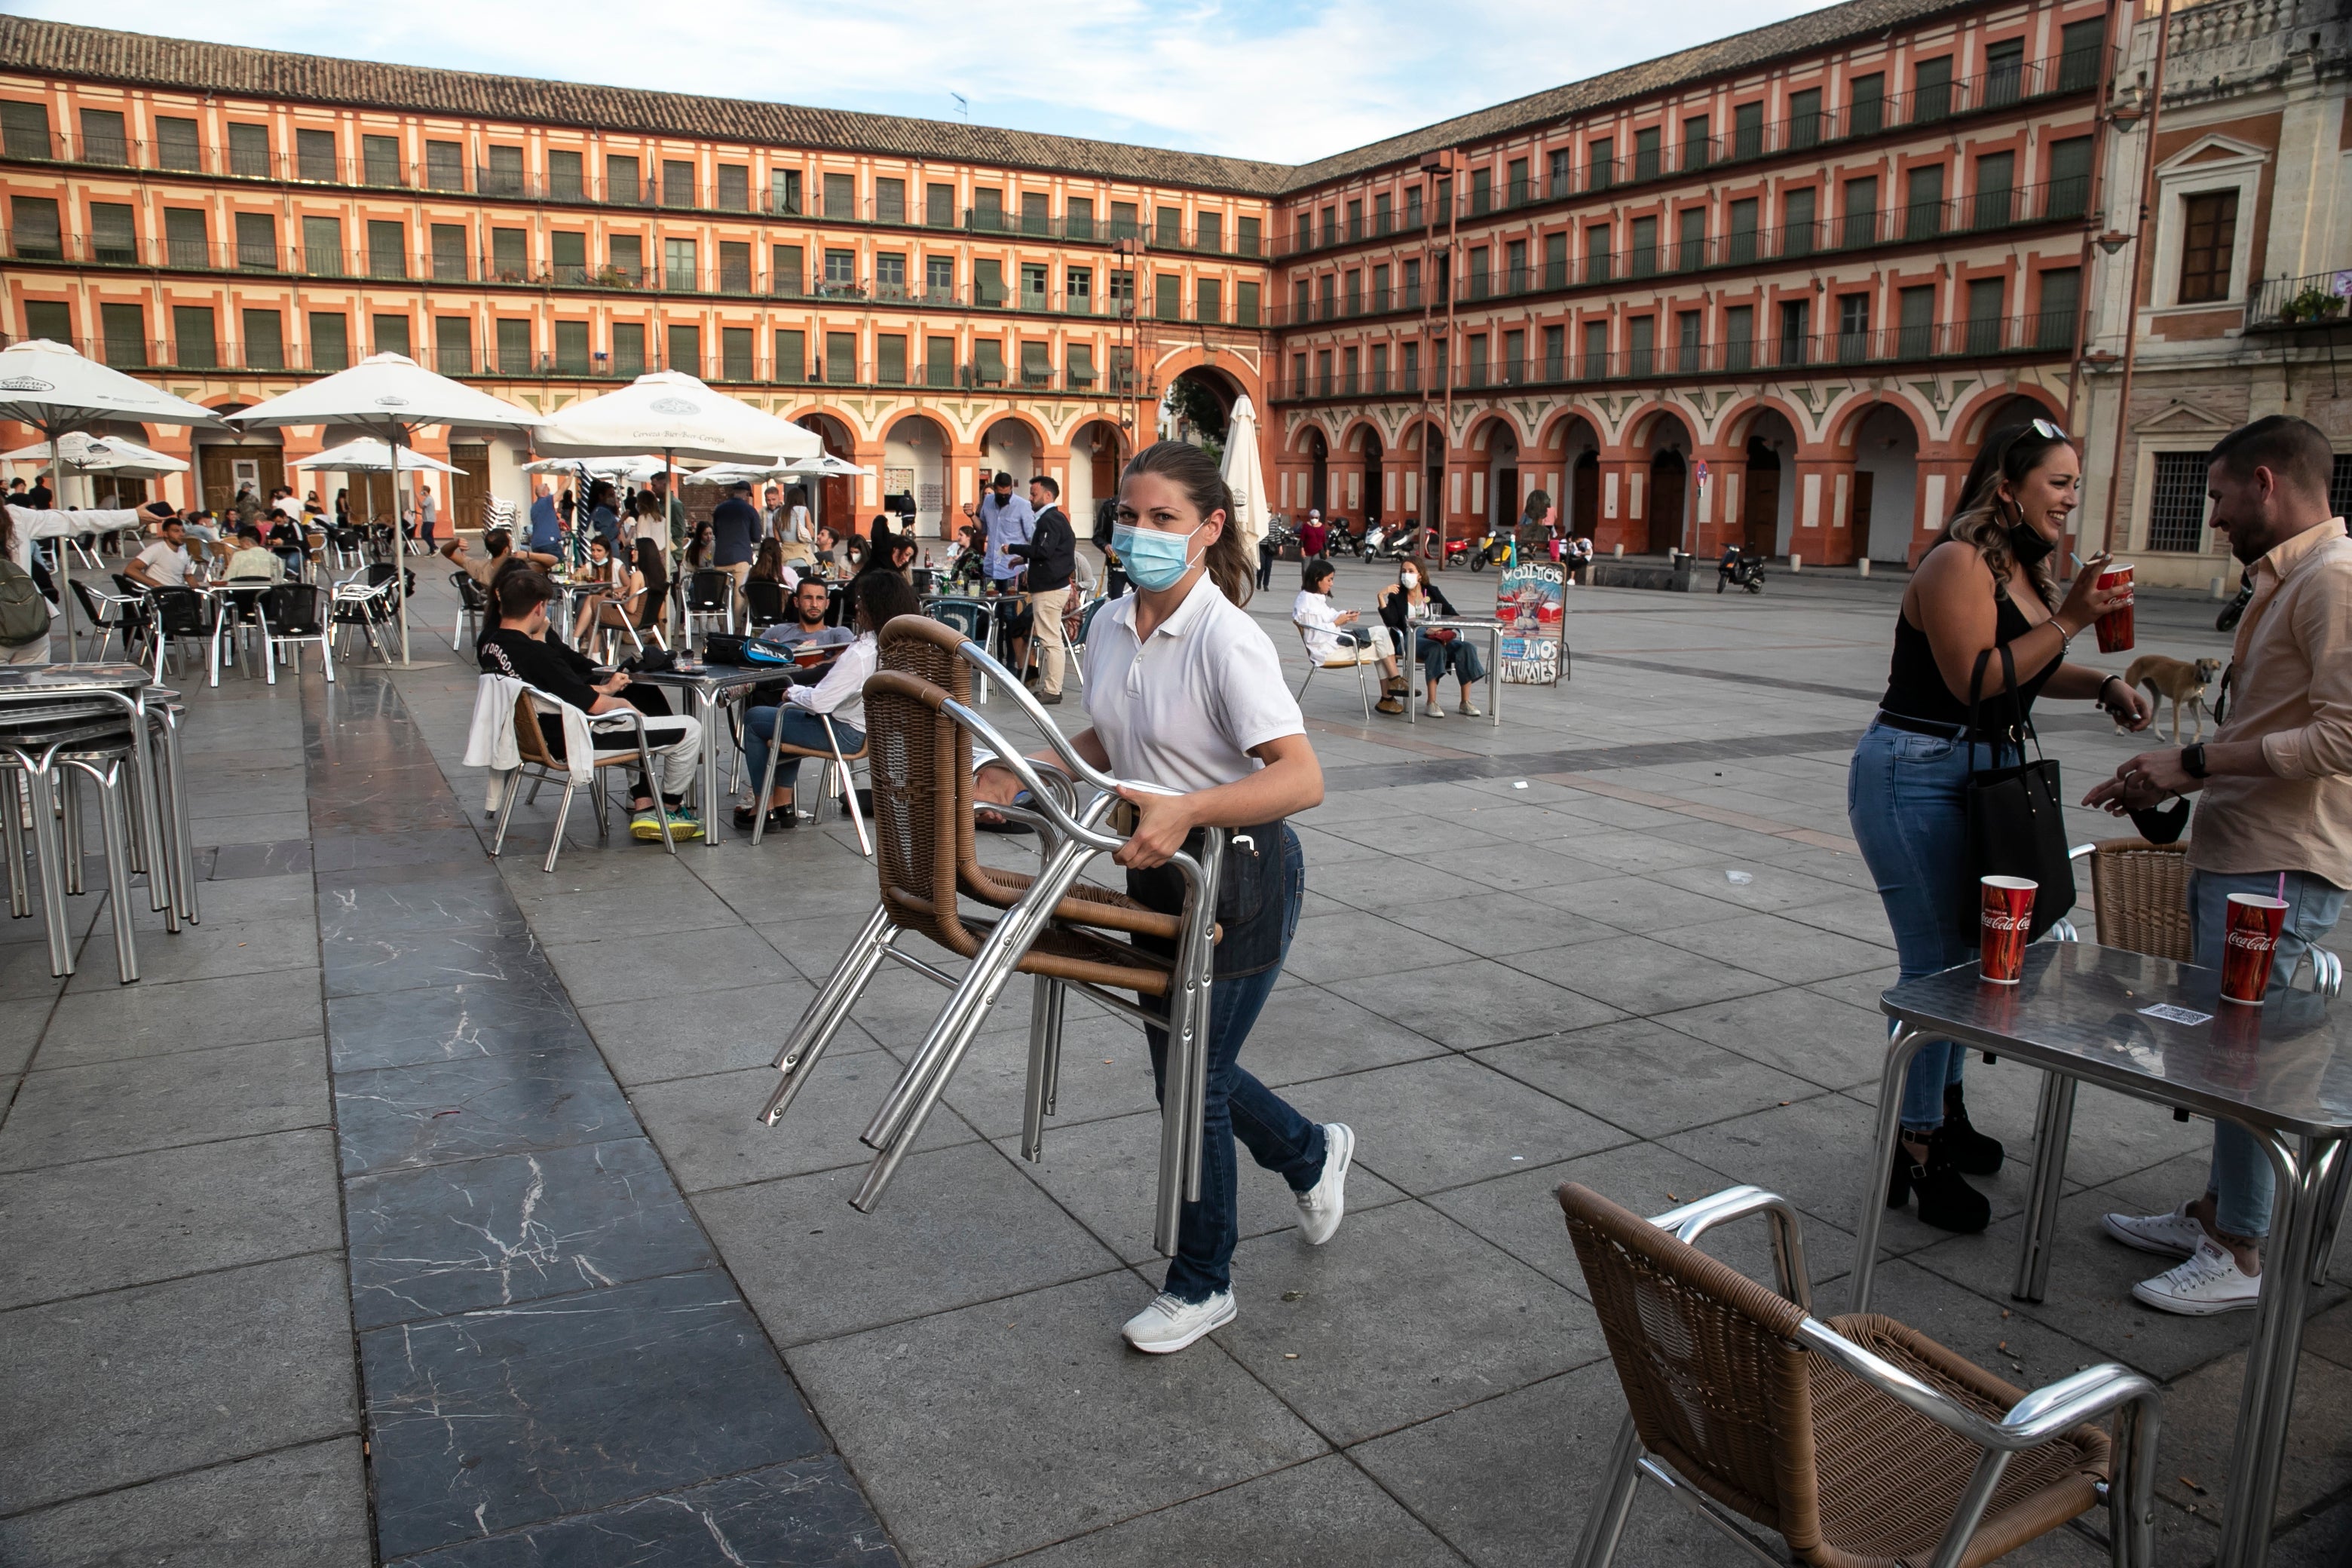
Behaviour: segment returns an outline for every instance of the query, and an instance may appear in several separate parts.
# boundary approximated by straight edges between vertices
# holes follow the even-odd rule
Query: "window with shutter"
[[[367,275],[377,279],[400,279],[408,276],[404,246],[404,226],[400,220],[369,220],[367,224]]]
[[[908,340],[904,334],[880,333],[876,338],[877,361],[876,376],[877,382],[886,384],[904,384],[908,378]]]
[[[1234,325],[1254,328],[1261,323],[1260,285],[1253,280],[1244,279],[1236,282]]]
[[[465,281],[468,277],[467,231],[464,225],[434,224],[429,226],[429,239],[431,257],[431,276],[437,280]]]
[[[1973,353],[1994,353],[2003,347],[2002,320],[2005,301],[2004,280],[1999,278],[1971,279],[1967,289],[1967,352]]]
[[[751,245],[747,241],[722,241],[719,242],[719,288],[723,293],[750,294],[752,289]]]
[[[1223,321],[1222,279],[1214,278],[1201,278],[1195,281],[1195,321],[1216,323]]]
[[[491,267],[494,279],[503,282],[520,282],[529,280],[530,269],[528,249],[529,231],[524,228],[501,228],[491,230]]]
[[[997,339],[982,337],[975,341],[974,348],[976,377],[981,384],[1000,386],[1005,384],[1007,377],[1002,342]]]
[[[690,208],[698,205],[697,172],[695,163],[688,160],[664,160],[661,165],[660,186],[660,202],[665,207]]]
[[[880,223],[903,226],[907,223],[907,182],[899,178],[877,178],[875,182],[875,219]]]
[[[2055,86],[2057,91],[2069,92],[2095,88],[2098,80],[2105,54],[2105,22],[2100,18],[2064,25],[2061,36],[2061,56]]]
[[[646,328],[643,322],[615,322],[612,328],[611,370],[614,376],[624,379],[633,379],[644,374],[646,366]]]
[[[2005,226],[2014,218],[2014,153],[2005,151],[1979,156],[1975,162],[1975,192],[1972,199],[1971,226],[1978,229]]]
[[[298,129],[296,132],[297,170],[299,178],[306,181],[332,182],[337,178],[337,152],[335,132],[327,130]]]
[[[1222,253],[1223,245],[1223,215],[1204,212],[1196,216],[1193,245],[1196,250],[1212,253]]]
[[[495,327],[499,372],[512,376],[529,375],[534,372],[531,324],[528,319],[502,318],[497,321]]]
[[[584,376],[591,373],[590,323],[583,321],[558,321],[553,323],[554,367],[558,374]]]
[[[301,221],[302,254],[300,269],[312,277],[341,277],[346,269],[341,220],[335,217],[304,216]]]
[[[955,339],[944,336],[929,336],[924,341],[925,363],[924,377],[926,384],[936,387],[952,386],[956,383]]]
[[[15,195],[10,200],[11,247],[13,254],[29,259],[62,259],[64,252],[62,230],[58,202],[54,198]],[[130,263],[136,260],[135,240],[129,232],[130,206],[111,204],[121,216],[121,226],[110,239],[110,258]],[[98,203],[93,205],[93,227],[97,220]]]
[[[1065,236],[1072,240],[1087,241],[1096,237],[1095,229],[1094,203],[1090,197],[1070,197],[1066,200]]]
[[[1608,282],[1612,269],[1611,226],[1601,224],[1588,226],[1586,230],[1586,258],[1585,282]]]
[[[1913,102],[1908,119],[1911,123],[1927,122],[1949,117],[1953,104],[1952,58],[1946,56],[1935,59],[1917,62],[1914,68]]]
[[[1097,380],[1092,344],[1072,341],[1066,347],[1066,381],[1072,390],[1084,390],[1091,388]]]
[[[1780,327],[1778,363],[1782,367],[1802,366],[1810,359],[1810,302],[1801,300],[1782,302],[1780,310]]]
[[[1790,97],[1789,146],[1793,149],[1810,148],[1818,144],[1822,136],[1822,89],[1813,88],[1791,93]]]
[[[639,160],[635,156],[607,154],[604,165],[604,189],[603,199],[611,205],[643,205],[645,195],[641,179]]]
[[[975,187],[973,194],[974,205],[971,226],[976,232],[1001,233],[1006,232],[1003,189],[996,187]]]
[[[1637,131],[1634,139],[1634,178],[1638,180],[1655,179],[1662,172],[1662,128],[1652,127]]]
[[[1843,188],[1843,206],[1839,240],[1841,246],[1849,247],[1874,244],[1878,238],[1878,183],[1875,177],[1846,180]]]
[[[1763,124],[1764,104],[1759,101],[1735,106],[1732,155],[1736,158],[1749,158],[1760,155],[1763,150]]]
[[[584,199],[586,193],[586,181],[583,154],[576,151],[551,150],[547,154],[549,195],[553,199],[577,201]]]
[[[716,205],[723,210],[744,211],[750,207],[750,170],[748,165],[720,164],[716,167]]]
[[[1164,272],[1155,275],[1155,315],[1161,321],[1177,321],[1181,319],[1181,278],[1180,274]]]
[[[503,195],[520,195],[524,194],[526,184],[522,147],[494,145],[487,149],[488,165],[478,171],[478,183],[483,194]]]
[[[1261,220],[1254,216],[1243,216],[1236,219],[1234,249],[1235,254],[1245,257],[1256,257],[1263,254]],[[1380,216],[1384,225],[1389,216],[1387,198],[1383,196],[1379,201]]]
[[[1788,192],[1784,197],[1784,222],[1781,248],[1781,255],[1791,257],[1811,255],[1817,248],[1816,209],[1817,192],[1808,187]]]
[[[802,330],[779,329],[773,331],[773,374],[779,382],[797,384],[806,380],[808,370],[805,334]]]
[[[2179,303],[2221,302],[2231,298],[2239,193],[2233,190],[2190,195],[2183,203],[2183,243],[2179,273]]]
[[[805,272],[803,247],[796,245],[771,245],[770,292],[778,296],[792,297],[802,294],[805,287]]]
[[[854,220],[858,216],[855,195],[855,176],[849,174],[825,173],[822,178],[823,217]]]
[[[1844,134],[1851,136],[1873,134],[1882,129],[1885,120],[1885,78],[1882,71],[1851,79],[1848,89],[1849,103]]]
[[[1605,320],[1586,322],[1584,329],[1581,374],[1586,379],[1602,379],[1609,374],[1609,327]]]
[[[1932,351],[1936,289],[1931,285],[1903,288],[1898,294],[1899,327],[1898,357],[1906,360],[1926,359]]]
[[[238,268],[249,270],[277,270],[280,264],[277,237],[276,215],[269,213],[239,212],[234,216]]]
[[[472,320],[465,316],[443,316],[435,318],[435,368],[446,375],[461,375],[473,374]]]
[[[1911,168],[1906,175],[1905,238],[1910,240],[1936,237],[1943,232],[1944,167],[1940,163]]]
[[[2034,329],[2035,346],[2046,349],[2071,349],[2078,321],[2081,274],[2079,267],[2047,268],[2039,274],[2040,297]]]
[[[123,114],[118,111],[85,108],[79,111],[82,162],[122,166],[130,162],[130,152]]]
[[[749,382],[756,379],[752,329],[748,327],[723,327],[720,332],[720,374],[722,380],[732,382]]]
[[[1677,370],[1685,373],[1696,372],[1701,366],[1703,316],[1699,311],[1682,311],[1675,316],[1676,336]]]
[[[347,368],[350,363],[348,319],[341,312],[310,312],[306,321],[309,368],[320,372],[334,372]]]
[[[173,342],[171,363],[186,368],[211,368],[219,365],[215,314],[211,307],[174,306],[173,310]]]
[[[1003,272],[1003,261],[991,258],[975,259],[975,275],[974,303],[982,307],[1000,307],[1009,296]]]
[[[549,236],[554,279],[558,284],[579,284],[587,281],[586,237],[584,233],[566,231],[551,231]]]
[[[1051,346],[1048,342],[1024,341],[1020,344],[1022,385],[1034,389],[1050,386],[1052,378]]]
[[[136,303],[101,303],[100,310],[105,363],[116,369],[143,368],[149,362],[148,344],[144,335],[145,327],[142,305]]]
[[[925,222],[929,226],[947,228],[955,226],[955,194],[953,185],[945,184],[929,184],[926,187]]]
[[[699,377],[705,374],[701,355],[699,326],[688,324],[671,324],[666,328],[666,368],[683,372]]]
[[[464,190],[463,147],[458,142],[433,140],[425,142],[425,183],[428,188],[445,191],[460,191]]]
[[[1677,216],[1677,228],[1675,268],[1685,272],[1696,270],[1705,264],[1706,207],[1694,206],[1683,209]]]
[[[642,236],[633,235],[610,235],[608,238],[608,265],[614,281],[624,287],[635,287],[643,280],[645,268]]]
[[[363,182],[371,186],[397,187],[405,184],[403,174],[399,138],[388,135],[362,135],[362,171]]]
[[[1116,202],[1111,203],[1110,232],[1109,237],[1113,239],[1139,237],[1141,232],[1139,220],[1138,204]]]
[[[1639,377],[1654,374],[1656,318],[1643,314],[1629,321],[1629,373]]]
[[[1635,279],[1654,276],[1658,267],[1658,219],[1654,216],[1643,216],[1633,220],[1631,226],[1631,272]]]
[[[2049,177],[2045,216],[2054,218],[2081,216],[2087,209],[2090,185],[2092,137],[2081,136],[2058,141],[2051,144]]]
[[[285,368],[285,359],[282,316],[277,309],[247,309],[241,311],[242,363],[245,368],[261,370],[278,370]]]
[[[374,353],[393,353],[414,358],[411,319],[405,315],[378,314],[371,318],[372,340]]]
[[[1726,369],[1733,371],[1744,371],[1752,367],[1755,355],[1755,310],[1753,306],[1743,305],[1727,308],[1725,313],[1725,354]]]
[[[1986,66],[1982,101],[1968,107],[2004,107],[2018,102],[2022,91],[2024,40],[2019,37],[1992,43],[1986,48]]]
[[[1049,195],[1043,192],[1024,192],[1021,197],[1021,230],[1024,234],[1038,237],[1049,237],[1051,230]]]
[[[1709,117],[1702,115],[1687,118],[1682,122],[1681,167],[1685,173],[1704,169],[1714,160]]]
[[[156,136],[157,167],[166,170],[193,172],[202,169],[203,162],[198,137],[198,122],[193,118],[157,115],[153,122]]]
[[[89,208],[89,259],[103,264],[126,265],[138,261],[133,207],[127,204],[92,202]],[[18,198],[16,253],[28,258],[56,254],[56,205],[44,198],[37,199],[49,214],[45,245],[37,230],[27,232],[25,209],[33,204],[34,198]]]
[[[52,143],[46,104],[18,100],[0,101],[0,150],[10,159],[47,160],[57,155]]]
[[[210,264],[206,215],[202,209],[167,207],[164,211],[167,265],[184,268],[202,268]]]

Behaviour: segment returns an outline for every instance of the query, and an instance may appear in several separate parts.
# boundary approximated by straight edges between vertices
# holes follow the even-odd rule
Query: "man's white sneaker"
[[[2186,1203],[2167,1215],[2138,1216],[2109,1213],[2103,1217],[2106,1234],[2126,1245],[2151,1254],[2185,1259],[2193,1256],[2206,1238],[2202,1226],[2187,1213],[2190,1205]]]
[[[1183,1350],[1203,1336],[1236,1319],[1238,1309],[1230,1288],[1200,1303],[1188,1303],[1168,1292],[1160,1293],[1151,1303],[1124,1324],[1121,1332],[1132,1348],[1146,1353],[1165,1354]]]
[[[2197,1253],[2164,1274],[2134,1286],[2133,1297],[2147,1306],[2182,1315],[2203,1316],[2252,1308],[2258,1304],[2262,1279],[2243,1274],[2233,1257],[2209,1238],[2201,1238]]]
[[[1328,1149],[1321,1174],[1314,1187],[1295,1195],[1300,1213],[1299,1227],[1309,1245],[1321,1245],[1336,1232],[1345,1213],[1344,1185],[1352,1158],[1355,1136],[1346,1124],[1333,1123],[1323,1126]]]

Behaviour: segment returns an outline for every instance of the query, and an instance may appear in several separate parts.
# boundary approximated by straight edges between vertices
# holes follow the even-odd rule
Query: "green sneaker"
[[[662,837],[661,819],[652,808],[638,810],[632,817],[631,831],[633,837],[640,842],[658,841]],[[677,831],[673,826],[673,835]]]
[[[674,839],[683,841],[700,839],[703,831],[696,814],[691,807],[682,805],[670,813],[671,832]]]

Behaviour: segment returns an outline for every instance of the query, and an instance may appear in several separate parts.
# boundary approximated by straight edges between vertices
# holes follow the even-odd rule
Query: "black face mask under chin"
[[[2021,569],[2031,570],[2054,551],[2056,546],[2029,523],[2021,521],[2010,526],[2007,531],[2008,542],[2013,557]]]

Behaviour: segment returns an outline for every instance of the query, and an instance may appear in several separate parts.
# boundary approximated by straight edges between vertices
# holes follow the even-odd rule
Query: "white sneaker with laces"
[[[2244,1274],[2230,1252],[2202,1237],[2198,1252],[2164,1274],[2134,1286],[2133,1297],[2149,1307],[2182,1315],[2202,1316],[2253,1308],[2259,1302],[2261,1278]]]
[[[1476,707],[1470,697],[1465,693],[1459,700],[1456,706],[1456,710],[1461,716],[1475,718],[1483,716],[1483,710]]]
[[[1347,1124],[1334,1123],[1324,1125],[1328,1153],[1317,1184],[1295,1196],[1300,1212],[1299,1227],[1308,1244],[1319,1246],[1329,1239],[1339,1226],[1344,1215],[1344,1185],[1352,1158],[1355,1136]]]
[[[2138,1216],[2110,1213],[2104,1216],[2104,1228],[2111,1237],[2141,1251],[2183,1259],[2193,1257],[2206,1237],[2202,1226],[2189,1215],[2189,1204],[2184,1203],[2176,1210],[2165,1215]]]
[[[1235,1320],[1238,1308],[1230,1289],[1198,1303],[1189,1303],[1165,1291],[1122,1326],[1121,1334],[1136,1351],[1152,1354],[1165,1354],[1181,1351],[1203,1336]]]

